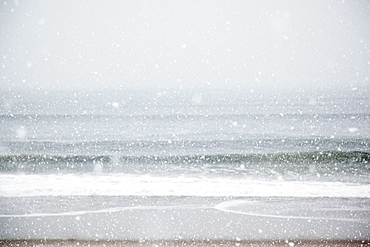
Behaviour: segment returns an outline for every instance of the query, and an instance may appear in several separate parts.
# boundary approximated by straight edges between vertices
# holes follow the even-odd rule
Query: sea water
[[[249,90],[229,91],[192,91],[158,90],[146,91],[124,90],[118,91],[40,92],[23,92],[5,91],[1,92],[0,111],[0,197],[73,196],[184,196],[323,197],[370,197],[370,93],[357,91],[329,93],[268,93]]]

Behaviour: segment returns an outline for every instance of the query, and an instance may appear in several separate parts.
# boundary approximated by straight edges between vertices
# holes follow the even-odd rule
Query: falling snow
[[[368,246],[370,237],[370,97],[369,77],[370,7],[368,1],[246,2],[215,2],[163,1],[137,2],[63,1],[44,3],[12,0],[0,2],[0,245],[17,246],[302,246]]]

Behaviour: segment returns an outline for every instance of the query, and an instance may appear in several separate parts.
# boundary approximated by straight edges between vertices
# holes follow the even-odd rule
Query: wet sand
[[[73,246],[106,246],[141,247],[154,246],[158,247],[163,246],[169,247],[182,246],[199,247],[218,246],[229,247],[234,246],[241,247],[245,246],[262,247],[270,247],[268,246],[281,247],[286,246],[291,247],[295,246],[308,247],[321,247],[328,246],[333,247],[370,246],[370,241],[360,240],[283,240],[276,240],[252,241],[242,240],[238,241],[234,240],[177,240],[135,241],[124,240],[118,241],[106,241],[60,240],[0,240],[0,246],[58,246],[62,247]]]
[[[47,197],[1,198],[0,203],[0,243],[5,246],[74,246],[78,245],[83,246],[369,246],[370,232],[370,199],[364,198],[253,198],[207,197],[111,197],[92,196],[88,197]]]

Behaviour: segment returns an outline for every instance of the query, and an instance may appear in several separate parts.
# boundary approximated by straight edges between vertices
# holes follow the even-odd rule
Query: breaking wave
[[[135,168],[151,167],[153,169],[163,167],[176,167],[180,166],[186,169],[194,167],[230,167],[228,168],[252,167],[255,169],[262,169],[267,166],[278,166],[280,165],[296,169],[304,167],[308,169],[313,165],[322,166],[335,166],[335,170],[342,169],[348,165],[355,165],[357,169],[362,170],[365,172],[370,170],[370,153],[366,152],[354,151],[345,152],[341,151],[326,151],[324,152],[300,152],[286,153],[264,154],[238,154],[216,155],[159,156],[118,156],[104,155],[100,156],[78,155],[69,156],[55,155],[38,155],[34,154],[20,155],[8,155],[0,156],[0,172],[13,172],[17,171],[34,172],[52,172],[54,171],[87,172],[96,170],[97,165],[104,167],[104,172],[123,172]]]

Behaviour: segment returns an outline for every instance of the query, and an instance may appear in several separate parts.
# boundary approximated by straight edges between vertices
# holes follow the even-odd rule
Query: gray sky
[[[278,88],[282,89],[307,87],[338,88],[369,88],[370,66],[370,1],[312,0],[308,1],[246,1],[189,0],[175,1],[166,0],[146,1],[108,1],[94,0],[78,1],[74,0],[52,1],[41,0],[35,1],[2,1],[0,11],[0,72],[1,80],[0,88],[40,90],[61,89],[91,89],[160,88],[220,88],[237,87],[250,89]]]

